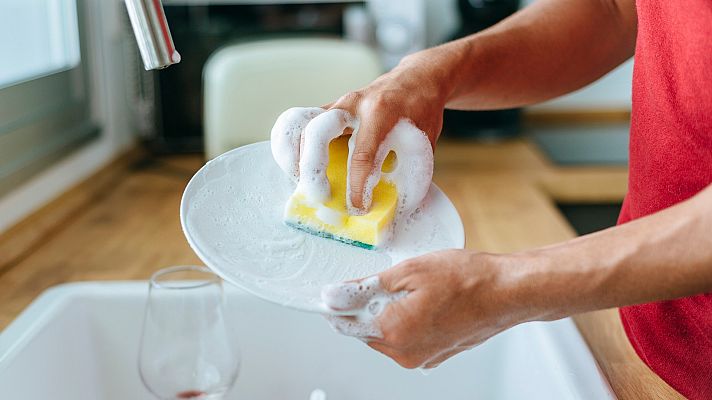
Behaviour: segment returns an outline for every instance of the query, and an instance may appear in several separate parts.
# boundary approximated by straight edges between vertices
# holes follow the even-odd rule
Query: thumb
[[[328,308],[338,311],[353,311],[363,309],[373,297],[383,293],[384,292],[380,284],[378,276],[371,276],[360,280],[337,283],[324,286],[321,293],[322,300]]]
[[[355,281],[351,281],[327,285],[322,288],[321,295],[322,300],[328,309],[339,312],[344,312],[355,315],[359,314],[372,316],[380,314],[384,307],[391,302],[400,300],[407,294],[405,291],[393,292],[383,285],[378,274]]]
[[[392,117],[380,115],[377,111],[372,113],[366,113],[366,117],[362,117],[354,139],[355,143],[349,157],[347,197],[350,206],[362,211],[366,211],[370,208],[372,187],[368,187],[368,179],[377,167],[381,167],[375,165],[375,160],[380,144],[397,121]]]
[[[405,291],[415,291],[418,287],[419,275],[423,270],[427,269],[427,259],[430,254],[427,254],[405,260],[385,270],[378,274],[379,283],[383,290],[387,292],[393,293]]]
[[[355,280],[330,284],[324,286],[321,291],[321,299],[328,308],[335,311],[356,311],[364,308],[376,297],[386,297],[392,300],[399,300],[410,290],[415,288],[413,277],[419,270],[421,256],[404,261],[378,274]]]

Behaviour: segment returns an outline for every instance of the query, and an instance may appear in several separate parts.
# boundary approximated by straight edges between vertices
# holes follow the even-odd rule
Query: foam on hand
[[[318,107],[294,107],[285,111],[277,118],[271,132],[271,139],[270,141],[273,157],[279,166],[289,177],[295,181],[299,179],[300,144],[302,133],[309,122],[317,116],[326,110]]]
[[[295,192],[304,195],[309,202],[316,203],[323,203],[328,200],[331,194],[330,184],[327,175],[327,168],[329,164],[329,146],[332,140],[342,135],[346,128],[357,129],[357,121],[346,110],[332,109],[317,116],[308,123],[303,132],[303,147],[300,154],[299,167],[299,180]]]
[[[298,183],[285,209],[285,219],[287,223],[314,234],[339,240],[365,248],[381,247],[392,235],[394,220],[410,216],[422,202],[428,191],[432,179],[433,161],[432,147],[426,135],[406,119],[402,119],[386,136],[375,156],[373,172],[368,176],[363,195],[364,210],[354,208],[350,200],[349,168],[358,131],[359,121],[348,112],[339,109],[325,110],[318,108],[292,108],[280,115],[272,131],[272,152],[275,160],[282,170],[291,177],[297,176]],[[334,148],[334,139],[339,138],[348,127],[354,131],[348,143],[346,165],[333,165],[341,162],[339,149]],[[387,171],[381,172],[385,162]],[[395,153],[395,160],[388,156]]]
[[[374,189],[378,200],[366,215],[350,215],[346,205],[348,146],[348,137],[341,136],[328,143],[328,162],[326,166],[326,186],[316,185],[309,179],[302,177],[300,183],[286,202],[284,214],[284,220],[287,224],[310,233],[365,248],[373,248],[375,244],[383,242],[383,238],[390,230],[395,214],[398,197],[396,186],[386,182],[380,182]],[[317,191],[326,188],[330,190],[323,192]],[[311,184],[302,186],[302,182]]]
[[[325,315],[334,330],[343,335],[356,337],[365,340],[372,338],[382,338],[382,333],[376,319],[388,304],[399,300],[408,294],[404,291],[395,293],[389,293],[382,288],[379,278],[375,275],[356,282],[345,282],[325,286],[321,291],[322,302],[331,309],[340,312],[342,315]]]
[[[389,292],[383,288],[377,274],[357,281],[345,282],[327,285],[322,288],[321,297],[324,304],[339,314],[326,314],[325,317],[336,332],[346,336],[354,337],[366,342],[375,339],[383,338],[378,319],[389,304],[400,300],[408,295],[408,291]],[[420,365],[419,370],[424,375],[429,375],[432,369],[440,364],[432,362],[440,356],[455,349],[454,347],[445,351],[435,354]],[[455,347],[461,347],[458,343]]]
[[[426,134],[418,128],[408,119],[401,119],[387,135],[379,147],[374,160],[375,168],[367,179],[363,195],[363,210],[359,210],[352,205],[350,195],[346,198],[351,213],[356,214],[367,212],[370,208],[373,201],[373,190],[377,183],[382,179],[395,184],[399,191],[398,215],[407,215],[414,211],[422,202],[431,184],[433,171],[433,152],[431,144]],[[392,152],[396,155],[395,167],[390,171],[382,173],[382,167],[387,157]],[[352,136],[349,142],[349,170],[358,132],[356,131]],[[349,187],[346,192],[351,192]]]

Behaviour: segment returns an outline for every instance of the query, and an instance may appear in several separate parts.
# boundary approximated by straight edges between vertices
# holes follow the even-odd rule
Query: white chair
[[[204,135],[206,156],[210,159],[230,149],[258,141],[269,139],[271,127],[281,112],[294,106],[320,106],[333,101],[349,91],[363,87],[382,73],[381,65],[374,51],[362,44],[335,39],[309,38],[268,40],[232,45],[216,51],[207,62],[203,73],[204,89]]]

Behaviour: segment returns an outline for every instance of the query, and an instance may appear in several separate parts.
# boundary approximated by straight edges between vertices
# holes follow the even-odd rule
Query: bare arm
[[[634,0],[541,0],[491,28],[471,36],[408,56],[398,66],[363,89],[345,95],[329,106],[346,110],[359,117],[361,122],[351,167],[351,200],[355,206],[361,208],[365,180],[374,168],[374,155],[380,143],[400,118],[408,118],[427,134],[434,146],[440,133],[443,108],[478,109],[508,108],[545,100],[577,89],[605,74],[633,54],[636,31],[636,18]]]
[[[444,79],[448,84],[447,106],[451,108],[474,109],[508,108],[542,101],[570,92],[594,81],[633,55],[637,28],[636,10],[633,0],[540,0],[527,8],[485,31],[445,45],[440,49],[433,49],[434,61],[440,57],[447,62],[454,63],[447,67],[451,79]],[[453,54],[452,58],[446,57],[447,53]]]
[[[482,342],[501,331],[523,322],[538,320],[553,320],[581,312],[712,292],[712,184],[691,199],[662,211],[629,223],[549,247],[513,254],[489,254],[466,250],[453,250],[433,253],[405,261],[379,275],[380,284],[386,292],[408,291],[407,297],[390,304],[376,321],[380,331],[380,336],[367,338],[370,346],[392,358],[405,367],[433,367],[450,357]],[[362,299],[356,299],[354,309],[369,302]]]
[[[662,211],[629,223],[553,246],[519,255],[532,261],[527,268],[522,268],[520,278],[527,279],[526,289],[521,293],[522,299],[532,293],[548,293],[543,297],[533,297],[532,306],[548,310],[536,318],[558,318],[575,313],[605,308],[683,297],[712,291],[712,184],[691,199]]]

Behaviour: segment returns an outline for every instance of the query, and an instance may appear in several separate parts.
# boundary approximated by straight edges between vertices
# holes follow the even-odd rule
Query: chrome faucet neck
[[[143,60],[145,70],[161,69],[180,62],[181,58],[179,53],[175,49],[170,31],[165,15],[161,0],[125,0],[125,2],[135,37]]]

